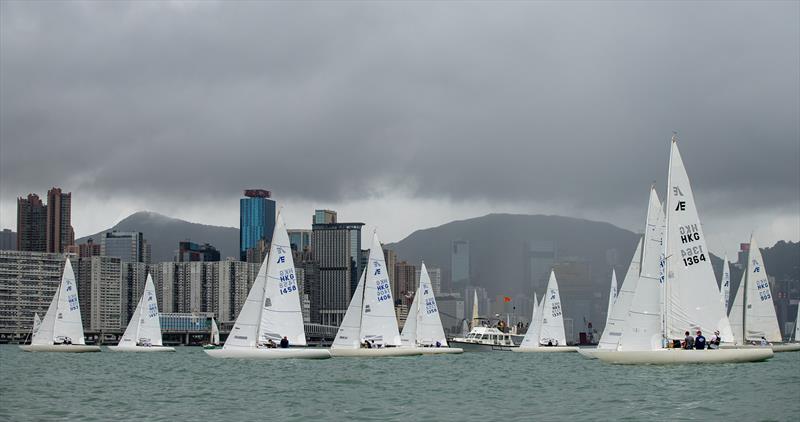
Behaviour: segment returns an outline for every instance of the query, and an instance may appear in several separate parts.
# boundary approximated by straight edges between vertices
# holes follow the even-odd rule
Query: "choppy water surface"
[[[576,354],[521,354],[504,352],[375,359],[337,358],[320,361],[245,361],[208,358],[200,348],[180,347],[175,354],[95,353],[88,354],[24,353],[15,346],[0,346],[0,419],[17,421],[64,420],[221,420],[275,419],[282,420],[474,420],[684,420],[688,419],[793,420],[800,414],[800,353],[780,353],[766,363],[693,366],[615,366],[587,360]]]

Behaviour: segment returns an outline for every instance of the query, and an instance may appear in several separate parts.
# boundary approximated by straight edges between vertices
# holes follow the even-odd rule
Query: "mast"
[[[670,156],[668,165],[667,188],[665,203],[665,228],[663,238],[663,263],[662,298],[663,305],[662,320],[662,326],[663,344],[665,347],[669,340],[668,336],[669,298],[670,291],[669,282],[669,260],[670,256],[667,256],[669,240],[670,214],[669,209],[672,205],[670,199],[671,198],[672,170],[673,151],[677,142],[677,133],[673,132],[670,148]]]

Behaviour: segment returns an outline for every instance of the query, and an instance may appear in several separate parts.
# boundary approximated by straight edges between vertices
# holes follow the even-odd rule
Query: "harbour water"
[[[767,363],[669,366],[615,366],[585,359],[575,353],[523,354],[505,352],[376,359],[338,358],[319,361],[250,361],[215,359],[206,356],[200,348],[179,347],[177,353],[137,354],[103,352],[86,354],[25,353],[13,345],[0,345],[0,420],[17,421],[75,420],[144,420],[153,421],[196,420],[378,420],[401,421],[430,420],[460,421],[469,420],[794,420],[800,412],[800,353],[780,353]]]

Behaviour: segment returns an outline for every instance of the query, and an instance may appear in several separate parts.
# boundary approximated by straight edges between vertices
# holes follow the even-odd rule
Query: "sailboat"
[[[401,334],[401,344],[406,347],[418,347],[425,354],[453,354],[464,353],[462,348],[449,348],[442,325],[435,297],[428,272],[423,261],[421,267],[419,284]]]
[[[84,334],[78,298],[78,291],[73,269],[68,257],[65,263],[60,284],[49,306],[44,318],[38,328],[33,330],[31,345],[20,346],[21,350],[33,352],[41,351],[50,352],[100,352],[99,346],[85,344]]]
[[[768,349],[685,350],[665,348],[670,339],[682,338],[684,331],[702,331],[710,335],[716,330],[720,331],[723,339],[732,339],[733,335],[715,280],[690,184],[677,145],[677,139],[672,137],[664,229],[660,226],[661,211],[653,212],[655,202],[652,188],[640,275],[625,328],[616,350],[595,354],[601,361],[619,364],[723,363],[763,361],[772,357],[773,353]],[[663,250],[657,242],[659,230],[663,230]]]
[[[730,318],[736,340],[736,345],[741,346],[746,345],[750,342],[760,343],[762,337],[766,339],[774,352],[793,351],[800,351],[800,344],[775,344],[783,342],[780,330],[765,266],[761,252],[753,236],[751,236],[746,270],[740,283],[731,309]]]
[[[402,347],[389,280],[381,244],[375,231],[372,241],[367,264],[357,286],[330,350],[331,355],[335,357],[379,357],[421,355],[421,348],[411,346]]]
[[[798,304],[796,317],[795,324],[794,334],[793,338],[794,342],[800,342],[800,304]]]
[[[118,345],[109,347],[109,350],[117,352],[175,352],[175,348],[163,345],[160,323],[160,318],[154,284],[151,275],[148,274],[146,281],[144,290],[131,319]]]
[[[207,344],[203,345],[203,349],[215,349],[219,348],[219,344],[220,340],[219,335],[219,329],[216,323],[214,318],[212,317],[211,321],[211,325],[210,342]]]
[[[519,348],[512,349],[515,352],[577,352],[577,347],[567,346],[565,332],[562,309],[557,281],[554,271],[551,270],[545,296],[543,297],[541,306],[536,307],[531,324]]]
[[[295,271],[289,239],[284,221],[280,212],[277,216],[269,253],[263,262],[242,308],[222,349],[204,350],[209,356],[220,358],[272,359],[298,358],[311,359],[330,358],[330,353],[326,349],[301,347],[307,345]],[[273,347],[285,339],[291,347],[281,348]]]

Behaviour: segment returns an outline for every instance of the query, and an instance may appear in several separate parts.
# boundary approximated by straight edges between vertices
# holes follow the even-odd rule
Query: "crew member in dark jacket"
[[[696,334],[697,334],[695,338],[695,349],[698,350],[704,350],[706,346],[706,340],[704,336],[702,334],[700,330],[698,330]]]
[[[286,336],[284,336],[282,340],[280,342],[280,347],[283,348],[288,348],[289,346],[289,342]]]

